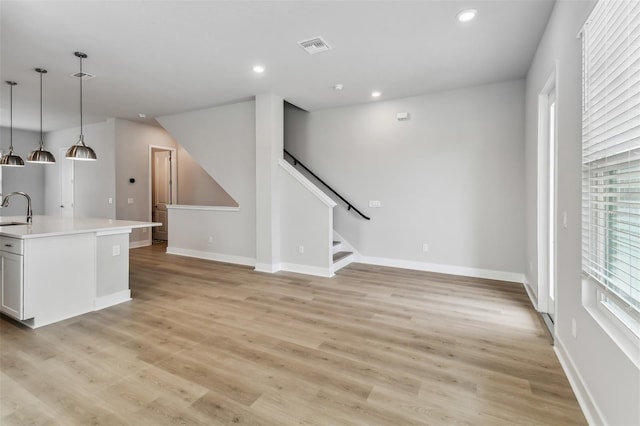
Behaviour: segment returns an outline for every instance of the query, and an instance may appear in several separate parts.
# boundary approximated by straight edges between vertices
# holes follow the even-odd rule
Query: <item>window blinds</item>
[[[637,314],[640,310],[640,2],[635,0],[599,0],[582,31],[583,53],[583,64],[582,205],[582,257],[583,271]]]

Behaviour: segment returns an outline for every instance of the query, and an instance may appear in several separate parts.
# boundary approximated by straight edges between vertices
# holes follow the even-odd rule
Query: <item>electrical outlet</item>
[[[577,326],[575,318],[572,318],[572,335],[574,339],[577,338]]]
[[[381,201],[377,200],[370,200],[369,203],[369,207],[376,208],[382,207],[381,206]]]
[[[211,243],[213,243],[213,236],[209,236],[208,238],[208,242]]]
[[[131,205],[132,204],[134,204],[134,199],[132,198],[128,198],[127,201],[127,203]]]
[[[423,243],[422,247],[422,251],[424,252],[428,252],[429,248],[428,244],[427,243]]]
[[[120,254],[120,245],[113,245],[112,248],[112,255],[115,256],[119,256]]]
[[[567,212],[565,210],[563,213],[562,224],[563,222],[563,227],[566,229],[568,226]]]
[[[145,233],[147,233],[147,228],[142,228],[142,232]]]
[[[302,245],[300,245],[298,249],[299,254],[303,254],[304,252],[304,246]]]
[[[108,204],[111,204],[109,205],[113,204],[113,199],[114,198],[110,197],[108,199]]]

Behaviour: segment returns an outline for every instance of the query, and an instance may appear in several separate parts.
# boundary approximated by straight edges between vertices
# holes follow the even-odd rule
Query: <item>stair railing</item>
[[[318,181],[322,184],[334,194],[347,205],[347,210],[352,210],[359,214],[363,218],[370,221],[370,217],[365,215],[348,201],[337,192],[330,186],[314,173],[295,157],[291,154],[284,148],[284,154],[290,157],[294,161],[294,166],[299,165]]]

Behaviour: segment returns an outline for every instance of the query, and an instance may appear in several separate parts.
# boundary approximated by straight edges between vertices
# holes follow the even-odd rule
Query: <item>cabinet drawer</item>
[[[4,251],[20,255],[24,254],[23,253],[23,241],[22,239],[0,236],[0,251]]]

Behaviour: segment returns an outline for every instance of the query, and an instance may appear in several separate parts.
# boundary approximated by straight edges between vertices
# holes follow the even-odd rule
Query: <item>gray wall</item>
[[[96,151],[98,160],[94,162],[75,161],[74,202],[74,215],[77,217],[116,218],[115,204],[108,204],[109,198],[115,199],[116,194],[115,181],[115,119],[110,119],[105,122],[92,124],[84,126],[85,143]],[[60,196],[59,177],[59,165],[61,161],[71,161],[64,158],[59,151],[76,143],[80,132],[80,128],[71,128],[47,133],[45,137],[45,145],[56,157],[57,161],[56,165],[48,166],[45,170],[45,212],[49,215],[59,215]]]
[[[0,171],[2,175],[2,185],[0,192],[4,195],[16,191],[26,192],[32,199],[33,214],[44,214],[45,209],[44,194],[44,184],[45,168],[52,166],[41,164],[31,164],[26,162],[27,157],[30,152],[38,147],[39,141],[39,132],[26,131],[13,129],[13,137],[14,153],[20,155],[25,161],[25,166],[21,168],[7,167],[2,167]],[[17,197],[10,200],[9,206],[0,210],[0,216],[26,216],[26,200],[22,197]],[[0,132],[0,149],[3,154],[8,152],[10,143],[10,128],[1,127]]]
[[[285,147],[372,219],[368,222],[346,210],[340,201],[335,209],[334,228],[364,256],[451,266],[454,273],[456,267],[514,273],[520,276],[524,269],[524,80],[502,83],[357,106],[331,109],[308,113],[288,105],[285,114]],[[410,121],[396,121],[397,112],[409,112]],[[381,200],[382,208],[368,208],[369,200]],[[428,252],[423,252],[423,243],[429,244]]]
[[[333,228],[333,207],[326,204],[326,197],[321,198],[314,191],[310,190],[307,185],[314,187],[300,173],[284,162],[279,166],[278,186],[276,200],[280,204],[279,251],[279,259],[283,270],[327,276],[331,276]],[[304,247],[301,254],[299,247]]]
[[[255,164],[256,152],[255,139],[256,135],[255,102],[250,101],[163,117],[157,119],[176,141],[185,148],[210,176],[218,182],[238,204],[240,211],[228,212],[188,212],[172,211],[169,238],[169,245],[177,249],[196,251],[201,255],[205,252],[214,252],[244,258],[255,259],[256,249],[256,177]],[[220,223],[215,221],[222,215],[228,218],[228,226],[224,231],[224,235],[232,235],[231,239],[222,236],[218,239]],[[213,236],[213,244],[208,243],[208,236]],[[172,241],[172,235],[177,236],[181,239]],[[176,224],[174,217],[183,223]],[[192,220],[197,213],[199,220]]]
[[[558,60],[557,101],[557,159],[557,212],[556,223],[562,223],[563,211],[567,214],[567,229],[559,226],[557,232],[557,266],[556,345],[569,368],[570,377],[578,384],[578,398],[589,403],[595,424],[627,425],[640,424],[640,371],[586,310],[582,302],[584,296],[581,287],[581,40],[576,37],[594,2],[557,1],[527,77],[526,90],[526,209],[526,254],[533,267],[527,274],[527,280],[536,292],[538,287],[537,266],[537,210],[537,122],[538,96]],[[576,338],[572,336],[572,318],[576,321]]]
[[[162,128],[134,122],[122,119],[116,119],[115,124],[116,154],[116,215],[118,219],[146,221],[150,220],[149,177],[149,145],[158,146],[176,149],[178,178],[178,204],[201,205],[237,206],[234,201],[215,180],[211,178],[184,148],[175,141],[167,131]],[[150,238],[149,234],[141,229],[134,229],[129,240],[133,242],[144,241]],[[133,198],[134,204],[128,204],[128,198]],[[129,183],[129,178],[135,178],[135,183]]]

